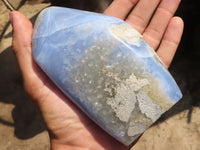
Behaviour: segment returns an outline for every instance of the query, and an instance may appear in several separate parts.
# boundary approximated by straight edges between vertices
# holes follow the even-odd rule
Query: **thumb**
[[[13,38],[12,42],[13,50],[15,54],[20,68],[23,76],[24,78],[26,75],[30,70],[30,66],[32,63],[31,45],[33,30],[32,24],[24,15],[19,12],[15,11],[14,11],[10,13],[10,18],[13,29]]]

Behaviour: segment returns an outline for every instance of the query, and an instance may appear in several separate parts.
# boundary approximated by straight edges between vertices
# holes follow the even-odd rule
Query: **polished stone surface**
[[[147,43],[139,33],[128,24],[121,20],[108,16],[100,14],[65,8],[51,7],[41,12],[36,22],[33,37],[33,54],[37,63],[59,88],[93,120],[111,135],[124,144],[129,145],[167,110],[182,97],[182,95],[177,85],[152,48]]]

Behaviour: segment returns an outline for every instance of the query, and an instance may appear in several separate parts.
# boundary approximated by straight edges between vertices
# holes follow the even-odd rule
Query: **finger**
[[[11,11],[10,18],[12,23],[13,29],[13,38],[12,42],[13,50],[15,54],[20,68],[24,77],[28,74],[30,73],[30,65],[32,64],[31,51],[31,43],[33,31],[33,28],[31,23],[24,15],[19,12],[15,11],[13,11],[12,13]]]
[[[170,20],[174,14],[177,9],[179,5],[181,0],[163,0],[160,4],[156,11],[154,16],[151,21],[149,25],[143,34],[144,37],[151,46],[155,49],[159,46],[161,39],[163,35]]]
[[[12,42],[13,50],[16,56],[18,64],[22,74],[24,82],[24,85],[27,92],[29,94],[35,99],[38,99],[36,98],[35,98],[33,93],[40,90],[44,83],[46,79],[44,74],[41,71],[36,65],[33,60],[32,53],[32,39],[33,29],[32,24],[24,15],[17,11],[14,11],[10,13],[10,18],[12,23],[13,31],[13,38]]]
[[[129,23],[138,31],[141,33],[144,31],[149,22],[149,19],[150,21],[152,15],[156,8],[159,3],[160,0],[140,0],[137,5],[129,15],[126,20]]]
[[[170,22],[168,26],[162,41],[160,46],[157,52],[158,55],[166,66],[168,68],[170,65],[174,56],[181,39],[182,34],[183,32],[184,24],[182,19],[178,17],[173,17]]]
[[[104,14],[119,18],[120,19],[124,20],[134,6],[137,4],[138,0],[114,0],[109,7],[105,10]]]

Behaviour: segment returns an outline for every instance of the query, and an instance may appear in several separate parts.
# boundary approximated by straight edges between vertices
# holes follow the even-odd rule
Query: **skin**
[[[24,87],[26,91],[32,98],[39,108],[48,129],[50,137],[51,147],[52,150],[83,150],[87,149],[102,150],[125,150],[130,148],[123,145],[114,139],[97,126],[63,95],[49,79],[40,69],[34,61],[32,55],[31,41],[33,32],[33,28],[31,23],[24,15],[16,11],[11,12],[10,17],[13,29],[13,37],[12,46],[22,73],[24,83]],[[114,0],[112,4],[106,9],[104,13],[124,20],[131,24],[136,29],[141,33],[148,42],[156,51],[159,56],[166,66],[169,67],[180,41],[183,30],[183,22],[181,18],[173,16],[181,0],[152,0],[154,1],[146,0]]]

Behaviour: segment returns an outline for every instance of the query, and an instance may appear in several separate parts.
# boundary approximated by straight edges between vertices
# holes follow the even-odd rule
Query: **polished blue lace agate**
[[[49,7],[41,12],[35,24],[34,34],[32,42],[34,59],[42,69],[49,77],[60,89],[68,97],[84,112],[95,122],[107,132],[119,141],[127,145],[131,144],[139,136],[166,111],[180,99],[182,95],[176,83],[169,73],[152,48],[136,30],[129,24],[119,19],[109,16],[95,13],[72,9],[57,7]]]

